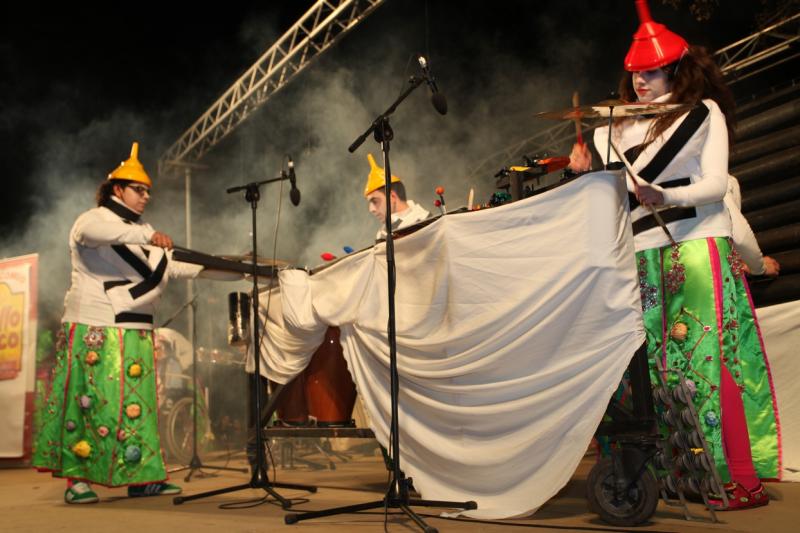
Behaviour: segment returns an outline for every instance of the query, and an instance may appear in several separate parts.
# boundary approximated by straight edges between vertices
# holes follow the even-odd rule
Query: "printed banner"
[[[0,426],[3,430],[0,434],[0,458],[23,458],[30,455],[31,429],[31,412],[35,379],[36,332],[37,324],[37,271],[38,255],[34,254],[15,258],[0,260],[0,406]]]

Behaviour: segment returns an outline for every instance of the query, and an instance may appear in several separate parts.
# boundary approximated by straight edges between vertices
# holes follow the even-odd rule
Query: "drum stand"
[[[180,467],[169,469],[168,473],[174,473],[189,469],[189,471],[183,480],[188,483],[197,470],[202,475],[202,468],[208,468],[216,470],[221,470],[241,472],[248,472],[244,469],[224,466],[208,465],[204,464],[199,456],[197,444],[198,422],[198,412],[197,397],[199,390],[197,375],[198,362],[196,348],[196,302],[197,296],[196,294],[187,302],[171,317],[160,327],[165,327],[179,314],[185,309],[191,307],[192,311],[191,315],[192,325],[191,343],[192,349],[192,411],[193,415],[192,428],[192,456],[188,464]]]
[[[474,501],[461,502],[425,500],[410,498],[411,479],[406,477],[400,468],[400,447],[398,413],[399,379],[397,364],[397,353],[395,319],[395,267],[391,212],[391,175],[389,153],[393,132],[389,124],[389,117],[403,100],[415,89],[424,82],[425,78],[412,77],[407,88],[389,108],[373,122],[371,126],[348,148],[353,153],[371,133],[382,148],[385,172],[385,201],[386,250],[388,289],[388,341],[390,353],[390,376],[391,422],[389,455],[392,465],[391,482],[383,499],[365,503],[297,514],[292,512],[285,516],[285,524],[293,524],[302,520],[347,513],[351,513],[373,509],[399,509],[416,523],[425,533],[436,533],[437,529],[430,526],[417,514],[412,510],[410,506],[457,508],[469,510],[478,508]]]
[[[276,492],[273,488],[286,488],[316,492],[316,487],[298,484],[271,482],[268,477],[262,427],[262,392],[260,368],[260,337],[258,323],[259,297],[257,254],[257,209],[260,196],[259,185],[289,179],[283,172],[280,177],[227,189],[228,194],[244,190],[246,200],[251,204],[252,218],[252,273],[253,285],[252,308],[252,337],[255,368],[252,378],[252,386],[253,392],[251,400],[255,407],[253,415],[255,428],[255,462],[252,468],[252,475],[249,483],[237,485],[193,495],[175,497],[172,502],[177,506],[184,502],[247,489],[261,489],[278,501],[285,510],[292,506],[292,502]],[[274,397],[267,403],[267,412],[275,409],[276,399],[281,390],[276,390]]]

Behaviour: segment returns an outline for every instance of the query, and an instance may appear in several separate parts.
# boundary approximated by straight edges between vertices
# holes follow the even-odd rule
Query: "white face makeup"
[[[640,102],[650,102],[659,97],[671,91],[671,83],[666,72],[661,68],[646,71],[634,72],[632,76],[632,80],[633,88]]]

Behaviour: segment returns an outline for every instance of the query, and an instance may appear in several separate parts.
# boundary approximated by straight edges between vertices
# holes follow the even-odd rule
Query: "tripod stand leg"
[[[424,520],[405,504],[400,504],[398,507],[410,518],[426,533],[438,533],[438,529],[428,525]]]
[[[209,497],[252,488],[250,483],[243,484],[215,490],[188,496],[178,496],[173,499],[173,505],[179,505],[185,502],[197,499]]]
[[[433,507],[454,508],[468,510],[472,510],[477,509],[477,503],[473,501],[460,502],[429,500],[423,500],[409,499],[407,505],[414,506]]]
[[[266,487],[262,487],[265,491],[275,499],[280,502],[282,508],[285,510],[290,508],[292,504],[291,501],[285,498],[268,486],[264,486]],[[272,486],[277,486],[273,484]]]
[[[308,485],[300,484],[289,483],[277,482],[271,482],[270,485],[274,487],[291,489],[300,490],[306,491],[312,493],[317,493],[317,487]]]
[[[351,513],[373,509],[384,508],[384,500],[375,501],[317,511],[312,511],[301,513],[288,513],[285,517],[285,524],[293,524],[303,520],[335,515],[345,513]]]

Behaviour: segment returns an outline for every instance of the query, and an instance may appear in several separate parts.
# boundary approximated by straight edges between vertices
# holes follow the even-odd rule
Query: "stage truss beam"
[[[200,161],[205,154],[231,133],[271,97],[307,66],[382,4],[386,0],[319,0],[240,77],[232,84],[206,112],[201,115],[159,159],[158,167],[161,174],[169,173],[182,163],[194,163]]]

